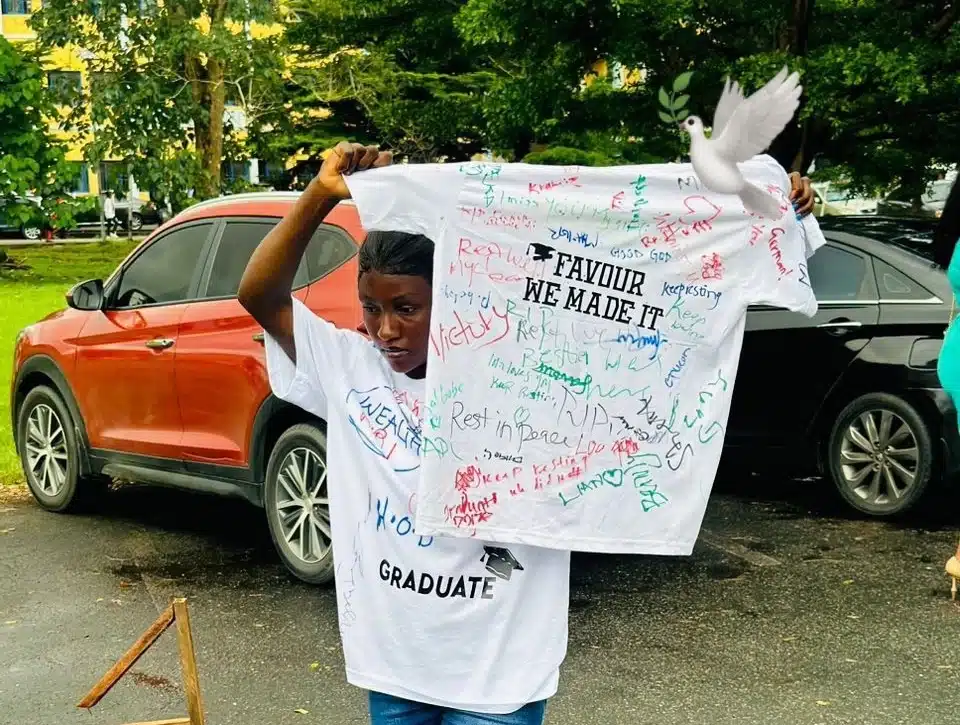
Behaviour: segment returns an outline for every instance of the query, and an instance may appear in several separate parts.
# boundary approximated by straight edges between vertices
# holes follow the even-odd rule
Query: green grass
[[[9,405],[9,394],[12,371],[12,354],[17,333],[24,327],[65,306],[65,292],[76,282],[94,278],[106,278],[138,242],[121,240],[87,244],[45,245],[6,248],[11,258],[28,266],[25,270],[0,269],[0,485],[22,481],[20,463],[13,445]]]

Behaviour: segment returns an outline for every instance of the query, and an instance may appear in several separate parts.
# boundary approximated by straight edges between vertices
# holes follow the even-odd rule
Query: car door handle
[[[157,339],[153,339],[145,342],[145,346],[151,349],[157,349],[161,350],[171,348],[174,344],[174,340],[170,339],[159,338]]]
[[[256,333],[255,332],[252,336],[253,341],[263,344],[265,339],[265,335],[263,331]]]
[[[825,329],[833,334],[841,334],[847,329],[854,328],[858,328],[862,326],[862,322],[857,320],[841,319],[837,319],[816,325],[817,329]]]

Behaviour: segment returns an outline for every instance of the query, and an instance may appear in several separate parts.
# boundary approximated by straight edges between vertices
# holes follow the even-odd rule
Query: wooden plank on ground
[[[76,706],[89,709],[96,705],[116,683],[136,662],[142,655],[174,621],[174,607],[171,603],[158,618],[87,694]]]
[[[190,725],[204,725],[204,716],[193,640],[186,600],[182,598],[178,598],[173,601],[173,606],[178,636],[181,665]]]

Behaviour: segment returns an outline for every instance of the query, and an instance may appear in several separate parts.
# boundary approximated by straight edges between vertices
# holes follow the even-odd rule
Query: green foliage
[[[616,163],[613,159],[599,152],[593,151],[585,151],[580,149],[561,146],[557,146],[541,151],[530,152],[521,160],[525,163],[549,165],[572,166],[610,166]]]
[[[0,214],[5,222],[14,226],[31,225],[46,226],[51,211],[56,206],[67,219],[75,212],[75,207],[65,188],[68,177],[64,163],[64,150],[48,129],[48,121],[56,112],[46,92],[45,76],[38,58],[22,46],[16,46],[0,36]]]
[[[480,146],[514,157],[524,158],[533,142],[593,151],[596,139],[612,139],[626,151],[642,149],[645,157],[675,160],[684,150],[674,125],[694,111],[709,122],[726,75],[734,76],[751,93],[785,65],[801,72],[806,91],[798,117],[773,144],[770,151],[785,167],[806,170],[816,158],[818,169],[835,168],[859,187],[883,187],[902,182],[920,187],[932,163],[954,163],[960,155],[960,14],[943,0],[824,0],[790,3],[774,0],[736,0],[708,3],[698,0],[455,0],[439,4],[422,0],[307,0],[301,42],[319,57],[349,47],[363,49],[369,56],[352,56],[352,72],[331,73],[327,91],[314,97],[336,113],[323,123],[328,138],[360,134],[419,152],[419,157],[461,156]],[[608,76],[582,83],[598,60],[644,71],[637,83],[621,85]],[[459,76],[470,89],[447,108],[442,101]],[[443,89],[432,86],[419,95],[414,91],[430,73],[443,73]],[[349,108],[341,119],[337,103]]]
[[[734,0],[708,3],[703,0],[411,0],[297,0],[295,17],[284,17],[279,3],[268,0],[148,3],[149,11],[121,28],[121,10],[130,0],[101,0],[98,18],[84,24],[86,2],[49,0],[36,19],[45,48],[69,41],[90,50],[104,86],[94,107],[99,130],[91,158],[113,153],[135,161],[135,174],[175,185],[188,174],[197,188],[207,188],[220,160],[209,156],[217,111],[215,87],[230,87],[252,119],[244,136],[223,122],[224,141],[272,163],[302,152],[313,166],[322,150],[343,139],[382,143],[411,160],[460,160],[490,150],[512,159],[526,158],[533,146],[565,147],[598,153],[615,163],[677,159],[685,150],[675,124],[696,112],[708,123],[727,74],[751,93],[785,65],[801,73],[806,90],[798,117],[769,149],[784,166],[806,171],[814,160],[821,171],[850,178],[855,188],[878,188],[900,183],[920,189],[933,163],[954,163],[960,155],[960,13],[947,0]],[[251,41],[227,28],[224,18],[285,18],[287,35]],[[197,28],[201,8],[211,9],[210,32]],[[625,83],[616,73],[621,66],[642,72]],[[200,159],[187,161],[195,136]],[[284,68],[284,53],[297,57],[293,69]],[[612,72],[593,72],[602,60]],[[176,173],[159,170],[168,163]]]
[[[224,139],[233,136],[241,143],[244,130],[254,135],[284,108],[285,35],[249,33],[244,29],[252,22],[267,24],[286,18],[278,3],[270,0],[229,0],[131,3],[127,0],[98,0],[96,14],[90,14],[91,4],[72,0],[47,0],[31,21],[43,50],[68,45],[83,48],[91,81],[82,91],[84,103],[73,103],[64,124],[76,128],[77,139],[93,137],[84,150],[87,158],[94,162],[110,157],[131,162],[139,185],[161,184],[157,191],[174,199],[185,199],[190,188],[202,197],[218,194]],[[224,108],[229,99],[244,113],[247,129],[234,129]],[[129,7],[140,8],[133,17],[126,14]]]
[[[677,76],[672,83],[673,92],[669,93],[661,86],[658,93],[658,101],[665,110],[658,111],[658,115],[661,120],[675,128],[677,124],[689,115],[686,105],[690,98],[690,94],[681,94],[687,88],[694,73],[693,71],[687,71]]]
[[[418,160],[441,158],[461,160],[481,151],[484,126],[483,102],[497,74],[486,60],[463,45],[453,23],[460,2],[437,3],[432,0],[397,0],[385,3],[374,0],[305,0],[298,9],[299,23],[289,28],[289,38],[300,59],[291,82],[297,93],[292,114],[278,120],[279,144],[273,143],[274,154],[301,150],[313,156],[342,138],[381,143],[399,155]],[[332,118],[320,117],[323,112],[333,112]]]

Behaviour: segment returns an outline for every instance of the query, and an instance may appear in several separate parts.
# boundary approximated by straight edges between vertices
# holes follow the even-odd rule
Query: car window
[[[209,222],[178,228],[154,241],[123,270],[115,300],[114,307],[135,307],[152,304],[175,303],[187,299],[198,261],[212,226]]]
[[[238,292],[240,280],[254,250],[273,227],[273,223],[254,221],[227,221],[217,249],[210,274],[205,297],[211,298],[235,296]]]
[[[808,261],[808,271],[812,287],[818,300],[823,301],[841,301],[857,299],[867,271],[866,260],[861,256],[829,244],[818,250]]]
[[[925,300],[934,297],[932,293],[890,265],[878,259],[874,259],[875,268],[881,300]]]
[[[310,282],[316,281],[341,265],[357,253],[357,245],[344,231],[337,227],[331,226],[321,226],[314,235],[308,245],[305,255],[308,274]]]

